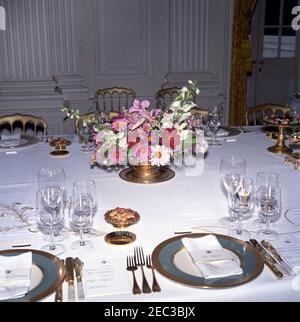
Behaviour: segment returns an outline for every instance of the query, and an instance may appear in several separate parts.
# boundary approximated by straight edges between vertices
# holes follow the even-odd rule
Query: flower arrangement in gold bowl
[[[187,86],[183,87],[180,93],[170,104],[164,111],[156,108],[150,108],[150,102],[146,100],[141,101],[135,100],[132,107],[127,110],[125,109],[116,116],[111,118],[107,115],[103,113],[97,113],[92,117],[84,121],[84,126],[89,127],[96,145],[96,148],[91,158],[91,164],[104,167],[119,166],[129,166],[131,167],[121,174],[121,178],[133,182],[150,183],[164,181],[172,177],[171,170],[167,168],[171,161],[177,155],[182,155],[183,150],[191,152],[193,146],[196,151],[204,154],[207,150],[208,146],[202,131],[195,131],[195,127],[199,128],[199,119],[196,119],[191,113],[192,108],[196,107],[195,100],[200,92],[195,81],[189,81]],[[71,118],[80,118],[80,111],[64,108],[63,111]]]

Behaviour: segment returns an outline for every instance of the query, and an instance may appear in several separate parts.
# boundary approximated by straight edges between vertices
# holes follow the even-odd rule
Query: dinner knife
[[[81,301],[85,301],[85,296],[83,284],[82,279],[82,273],[83,263],[79,258],[75,258],[73,261],[75,271],[77,282],[77,292],[78,300]]]
[[[276,267],[276,263],[277,263],[269,254],[261,245],[257,240],[253,239],[251,239],[250,242],[252,246],[258,250],[263,257],[264,258],[264,262],[269,269],[273,272],[278,279],[282,279],[284,275],[283,274],[281,270]]]
[[[55,293],[55,302],[63,302],[63,282],[57,289]],[[61,261],[64,266],[64,260],[61,260]]]
[[[261,243],[263,247],[271,253],[280,264],[287,273],[291,276],[295,276],[296,275],[293,270],[293,269],[284,259],[273,246],[270,242],[263,240]]]
[[[74,277],[74,271],[73,258],[69,257],[66,260],[66,269],[67,271],[66,280],[68,284],[68,301],[71,302],[76,302],[75,294]]]

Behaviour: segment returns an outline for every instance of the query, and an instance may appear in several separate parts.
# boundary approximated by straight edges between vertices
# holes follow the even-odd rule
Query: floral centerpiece
[[[149,171],[153,171],[153,168],[165,167],[177,156],[182,156],[183,151],[190,154],[193,151],[204,154],[209,146],[204,138],[203,132],[197,131],[201,126],[199,119],[192,116],[191,111],[196,106],[195,99],[200,92],[195,81],[189,81],[187,86],[182,88],[180,95],[176,97],[164,111],[160,109],[151,109],[149,101],[145,100],[141,101],[135,100],[132,107],[112,117],[103,113],[97,113],[92,117],[85,120],[83,125],[91,130],[96,147],[95,151],[92,156],[92,164],[96,164],[101,166],[128,165],[135,167],[137,170],[143,168],[144,173],[147,166]],[[71,109],[64,108],[67,117],[74,118],[80,117],[80,111]]]

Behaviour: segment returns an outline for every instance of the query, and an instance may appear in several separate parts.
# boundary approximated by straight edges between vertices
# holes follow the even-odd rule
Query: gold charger
[[[209,235],[207,234],[189,234],[185,235],[179,236],[166,240],[156,247],[152,255],[152,260],[156,270],[162,275],[175,282],[190,287],[208,289],[220,289],[238,286],[249,282],[259,276],[263,269],[264,265],[264,261],[261,255],[255,248],[243,241],[226,236],[220,235],[215,235],[222,246],[233,253],[239,260],[243,271],[243,275],[228,276],[220,278],[210,279],[203,278],[185,250],[181,240],[186,237],[189,238],[199,238]]]

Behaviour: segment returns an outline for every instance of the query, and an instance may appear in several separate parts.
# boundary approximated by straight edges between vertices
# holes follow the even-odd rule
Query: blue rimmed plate
[[[32,252],[32,262],[31,281],[30,290],[24,297],[20,298],[3,301],[4,302],[35,302],[39,301],[55,292],[58,287],[63,283],[65,274],[65,269],[63,264],[58,257],[54,256],[51,254],[36,250],[10,250],[0,251],[0,256],[15,256],[20,255],[27,252]]]
[[[183,238],[200,238],[205,236],[208,234],[188,234],[190,235],[178,236],[165,241],[156,247],[152,255],[153,264],[159,273],[171,280],[184,285],[198,288],[213,289],[225,288],[237,286],[247,283],[257,277],[262,271],[264,266],[264,262],[262,257],[258,251],[250,245],[243,241],[226,236],[219,235],[215,235],[222,246],[224,248],[235,254],[244,272],[241,275],[231,276],[213,279],[205,279],[194,264],[191,258],[184,248],[182,241]]]

